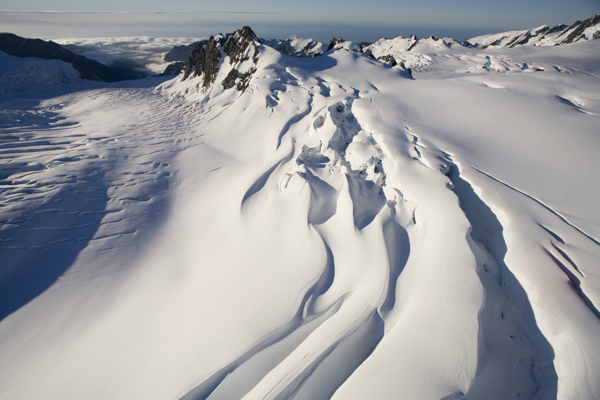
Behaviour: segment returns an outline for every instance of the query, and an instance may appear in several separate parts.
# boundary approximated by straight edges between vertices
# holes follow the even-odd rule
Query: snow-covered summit
[[[295,57],[314,57],[323,54],[327,49],[327,45],[312,38],[307,39],[299,38],[295,36],[289,37],[291,38],[281,40],[275,39],[265,40],[267,39],[260,39],[260,42],[265,45],[269,46],[281,52],[281,53]]]

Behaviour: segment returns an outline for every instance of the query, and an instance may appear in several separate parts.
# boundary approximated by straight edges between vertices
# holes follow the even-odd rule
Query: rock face
[[[179,62],[174,62],[167,66],[167,67],[160,75],[164,76],[165,75],[178,75],[182,70],[185,64],[184,62],[178,61]]]
[[[130,79],[128,77],[98,62],[73,53],[65,48],[51,41],[46,41],[39,39],[26,39],[10,33],[0,34],[0,50],[10,55],[22,58],[29,57],[33,57],[47,59],[55,59],[71,63],[83,79],[95,81],[113,82]]]
[[[344,42],[343,38],[339,37],[338,38],[334,38],[331,40],[327,50],[328,51],[334,48],[336,45],[341,43]]]
[[[222,83],[226,90],[235,86],[239,91],[245,91],[256,68],[252,67],[248,70],[243,72],[238,69],[242,63],[251,60],[254,65],[258,60],[258,48],[259,42],[255,34],[250,27],[245,26],[243,28],[225,36],[219,35],[214,35],[209,39],[198,44],[185,64],[183,68],[184,80],[191,76],[195,77],[202,76],[202,87],[207,90],[215,81],[221,65],[226,56],[229,58],[229,64],[233,67]]]
[[[572,26],[564,25],[558,25],[552,28],[546,25],[528,30],[520,31],[513,31],[489,35],[479,36],[468,40],[462,43],[472,47],[483,49],[490,47],[503,47],[512,48],[519,45],[548,46],[560,45],[573,43],[582,40],[591,40],[600,38],[600,13],[583,21],[577,21]]]
[[[596,27],[595,31],[592,36],[592,39],[596,39],[600,38],[600,27],[595,26],[600,24],[600,14],[596,14],[596,15],[590,18],[583,21],[578,21],[562,34],[559,37],[566,35],[565,39],[559,44],[566,44],[576,42],[586,37],[585,32],[588,28],[592,28]]]
[[[394,57],[391,55],[385,55],[377,58],[377,59],[385,62],[389,62],[392,66],[392,67],[397,65],[398,64]],[[372,53],[371,54],[372,56]]]

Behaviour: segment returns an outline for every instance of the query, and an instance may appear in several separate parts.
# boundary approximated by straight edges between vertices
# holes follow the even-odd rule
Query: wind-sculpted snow
[[[597,171],[594,167],[600,145],[597,129],[600,112],[599,40],[552,48],[479,50],[432,38],[406,43],[379,42],[371,48],[376,59],[384,43],[415,72],[414,79],[403,66],[375,60],[354,43],[344,42],[317,58],[292,58],[250,39],[232,57],[218,37],[214,49],[219,67],[206,86],[205,71],[179,76],[150,90],[109,87],[70,94],[27,108],[14,99],[0,115],[3,130],[0,250],[4,263],[1,270],[0,397],[15,399],[57,398],[232,399],[418,399],[599,398],[600,388],[594,377],[600,366],[600,281],[597,264],[600,258]],[[251,73],[242,88],[226,83],[231,72]],[[506,63],[506,71],[498,72],[491,63]],[[429,60],[428,67],[417,68],[417,60]]]

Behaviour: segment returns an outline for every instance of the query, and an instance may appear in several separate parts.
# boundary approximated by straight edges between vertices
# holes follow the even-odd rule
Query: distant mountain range
[[[538,46],[553,46],[573,43],[584,40],[600,39],[600,13],[583,21],[577,21],[572,26],[558,25],[552,28],[546,25],[528,30],[512,31],[475,37],[460,43],[452,38],[437,39],[433,37],[419,39],[413,35],[407,38],[401,36],[391,39],[382,38],[373,44],[367,43],[358,43],[359,50],[375,58],[395,64],[411,57],[399,57],[400,54],[417,50],[419,45],[426,43],[442,43],[446,46],[459,45],[472,48],[485,49],[489,47],[510,48],[521,45]],[[10,33],[0,33],[0,49],[9,55],[23,58],[28,57],[59,60],[72,64],[82,79],[96,81],[113,82],[142,77],[124,73],[117,68],[111,68],[99,62],[74,53],[67,48],[51,41],[24,38]],[[344,40],[336,38],[328,45],[313,39],[304,39],[292,37],[287,39],[256,39],[262,44],[294,57],[306,58],[319,56]],[[187,45],[175,46],[164,56],[164,61],[173,63],[160,75],[171,75],[180,73],[186,62],[190,60],[193,51],[200,45],[205,46],[210,40],[205,40]]]
[[[506,47],[511,48],[518,45],[551,46],[569,44],[583,40],[600,39],[600,14],[596,15],[583,21],[577,21],[572,26],[562,25],[558,25],[552,28],[547,25],[527,30],[517,31],[511,31],[502,33],[480,36],[472,38],[463,43],[473,47],[484,49],[488,47]]]
[[[465,46],[482,49],[489,47],[507,47],[511,48],[520,45],[547,46],[561,45],[573,43],[584,40],[600,39],[600,13],[583,21],[578,21],[571,25],[558,25],[552,28],[547,25],[527,30],[514,31],[478,36],[460,43]],[[329,46],[314,39],[305,39],[293,37],[286,39],[258,39],[262,44],[273,48],[284,54],[301,58],[314,57],[322,54],[342,39],[338,38],[333,39]],[[424,40],[436,39],[432,37],[428,37],[420,39],[413,35],[407,38],[400,36],[393,39],[382,38],[374,43],[360,43],[361,49],[368,49],[370,45],[377,45],[384,42],[392,41],[404,51],[410,51]],[[165,55],[164,60],[171,62],[184,62],[188,60],[192,52],[203,41],[184,46],[175,46],[170,52]],[[459,43],[452,38],[443,38],[444,43]]]

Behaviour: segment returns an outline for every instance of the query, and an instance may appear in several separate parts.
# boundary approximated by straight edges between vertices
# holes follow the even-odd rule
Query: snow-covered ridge
[[[488,47],[507,47],[511,48],[518,45],[549,46],[569,44],[584,40],[600,39],[600,14],[596,15],[583,21],[577,21],[572,26],[562,25],[558,25],[552,28],[546,25],[528,30],[514,31],[480,36],[469,39],[464,43],[472,46],[484,49]]]
[[[269,46],[285,54],[296,57],[314,57],[323,54],[327,49],[327,45],[314,39],[304,39],[296,37],[289,37],[291,38],[280,40],[274,39],[268,40],[264,39],[260,39],[260,42],[265,45]]]
[[[128,79],[124,75],[98,62],[76,54],[51,41],[44,41],[40,39],[31,39],[23,38],[13,34],[7,33],[0,33],[0,51],[12,56],[23,58],[29,58],[33,57],[38,58],[60,60],[64,62],[69,63],[77,70],[82,79],[97,81],[112,82]]]
[[[600,369],[600,272],[600,221],[596,163],[600,145],[597,129],[600,112],[600,41],[583,41],[567,46],[476,49],[445,39],[432,38],[383,41],[365,54],[358,43],[338,41],[319,58],[292,58],[258,42],[249,27],[227,35],[216,35],[197,46],[183,74],[151,90],[110,86],[52,98],[31,109],[16,101],[2,103],[0,158],[0,398],[21,399],[343,399],[503,399],[600,398],[600,388],[592,376]],[[414,80],[401,65],[375,60],[387,53],[414,66]]]
[[[520,46],[551,46],[568,44],[600,38],[600,14],[583,21],[578,21],[570,27],[566,25],[560,25],[550,29],[547,25],[527,30],[507,32],[476,37],[460,43],[452,38],[439,38],[429,37],[418,39],[414,36],[408,38],[398,37],[390,39],[382,38],[370,45],[363,47],[363,51],[377,59],[401,65],[422,76],[431,78],[440,76],[472,74],[492,72],[502,73],[512,71],[541,71],[544,67],[533,62],[517,62],[507,55],[495,52],[485,52],[479,51],[487,49],[514,48]]]

